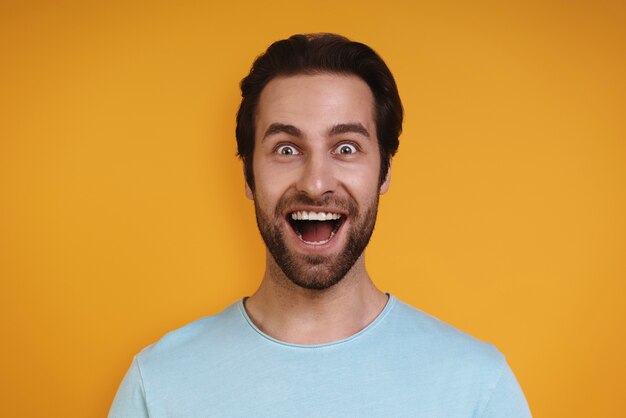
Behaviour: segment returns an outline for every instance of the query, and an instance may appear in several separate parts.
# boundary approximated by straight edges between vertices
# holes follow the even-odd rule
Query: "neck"
[[[340,282],[324,290],[309,290],[290,282],[268,252],[266,270],[259,289],[244,304],[249,316],[258,328],[272,337],[285,342],[297,344],[322,344],[347,338],[363,329],[373,321],[384,308],[387,302],[387,295],[377,289],[367,273],[363,254]]]

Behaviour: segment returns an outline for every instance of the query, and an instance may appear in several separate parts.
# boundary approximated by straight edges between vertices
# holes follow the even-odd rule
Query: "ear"
[[[389,164],[386,176],[384,181],[381,185],[379,190],[379,194],[381,195],[385,193],[389,190],[391,175],[391,171],[392,167],[391,163],[391,159],[389,159]]]
[[[253,200],[254,200],[254,194],[252,190],[247,181],[245,181],[245,195],[248,199]]]

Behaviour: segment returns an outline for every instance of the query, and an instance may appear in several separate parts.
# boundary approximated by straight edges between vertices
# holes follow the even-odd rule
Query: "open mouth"
[[[325,244],[331,240],[344,222],[344,216],[338,213],[326,212],[298,211],[289,213],[288,218],[289,223],[296,234],[303,242],[313,245],[321,245]]]

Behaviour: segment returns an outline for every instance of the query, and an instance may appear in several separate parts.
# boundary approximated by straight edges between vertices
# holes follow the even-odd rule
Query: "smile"
[[[288,218],[289,223],[296,234],[304,243],[311,245],[322,245],[328,243],[335,235],[343,223],[344,217],[342,214],[331,212],[299,211],[289,213]]]

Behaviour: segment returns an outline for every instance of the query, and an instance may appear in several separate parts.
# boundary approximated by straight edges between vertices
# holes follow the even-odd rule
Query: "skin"
[[[286,249],[293,257],[306,280],[316,280],[332,271],[332,263],[345,247],[350,231],[361,225],[367,209],[377,210],[378,196],[386,192],[389,186],[389,173],[383,184],[379,185],[380,158],[374,116],[374,101],[372,93],[366,83],[356,76],[323,73],[274,78],[263,90],[257,110],[255,148],[253,159],[255,186],[254,192],[246,183],[246,196],[254,200],[258,218],[259,212],[283,234]],[[322,290],[305,288],[289,280],[268,249],[266,253],[266,269],[260,287],[245,303],[248,314],[257,327],[267,334],[281,341],[298,344],[322,344],[347,338],[369,325],[384,308],[388,296],[376,288],[366,270],[363,252],[339,282]],[[278,203],[288,201],[284,211],[315,209],[300,202],[299,195],[316,202],[329,202],[322,208],[332,212],[340,210],[338,202],[352,201],[358,208],[358,213],[345,213],[345,222],[329,243],[319,246],[304,244],[291,230],[286,219],[287,213],[277,213]],[[348,126],[347,132],[332,131],[338,125]],[[311,264],[312,256],[327,263]],[[286,124],[296,129],[282,129]]]

